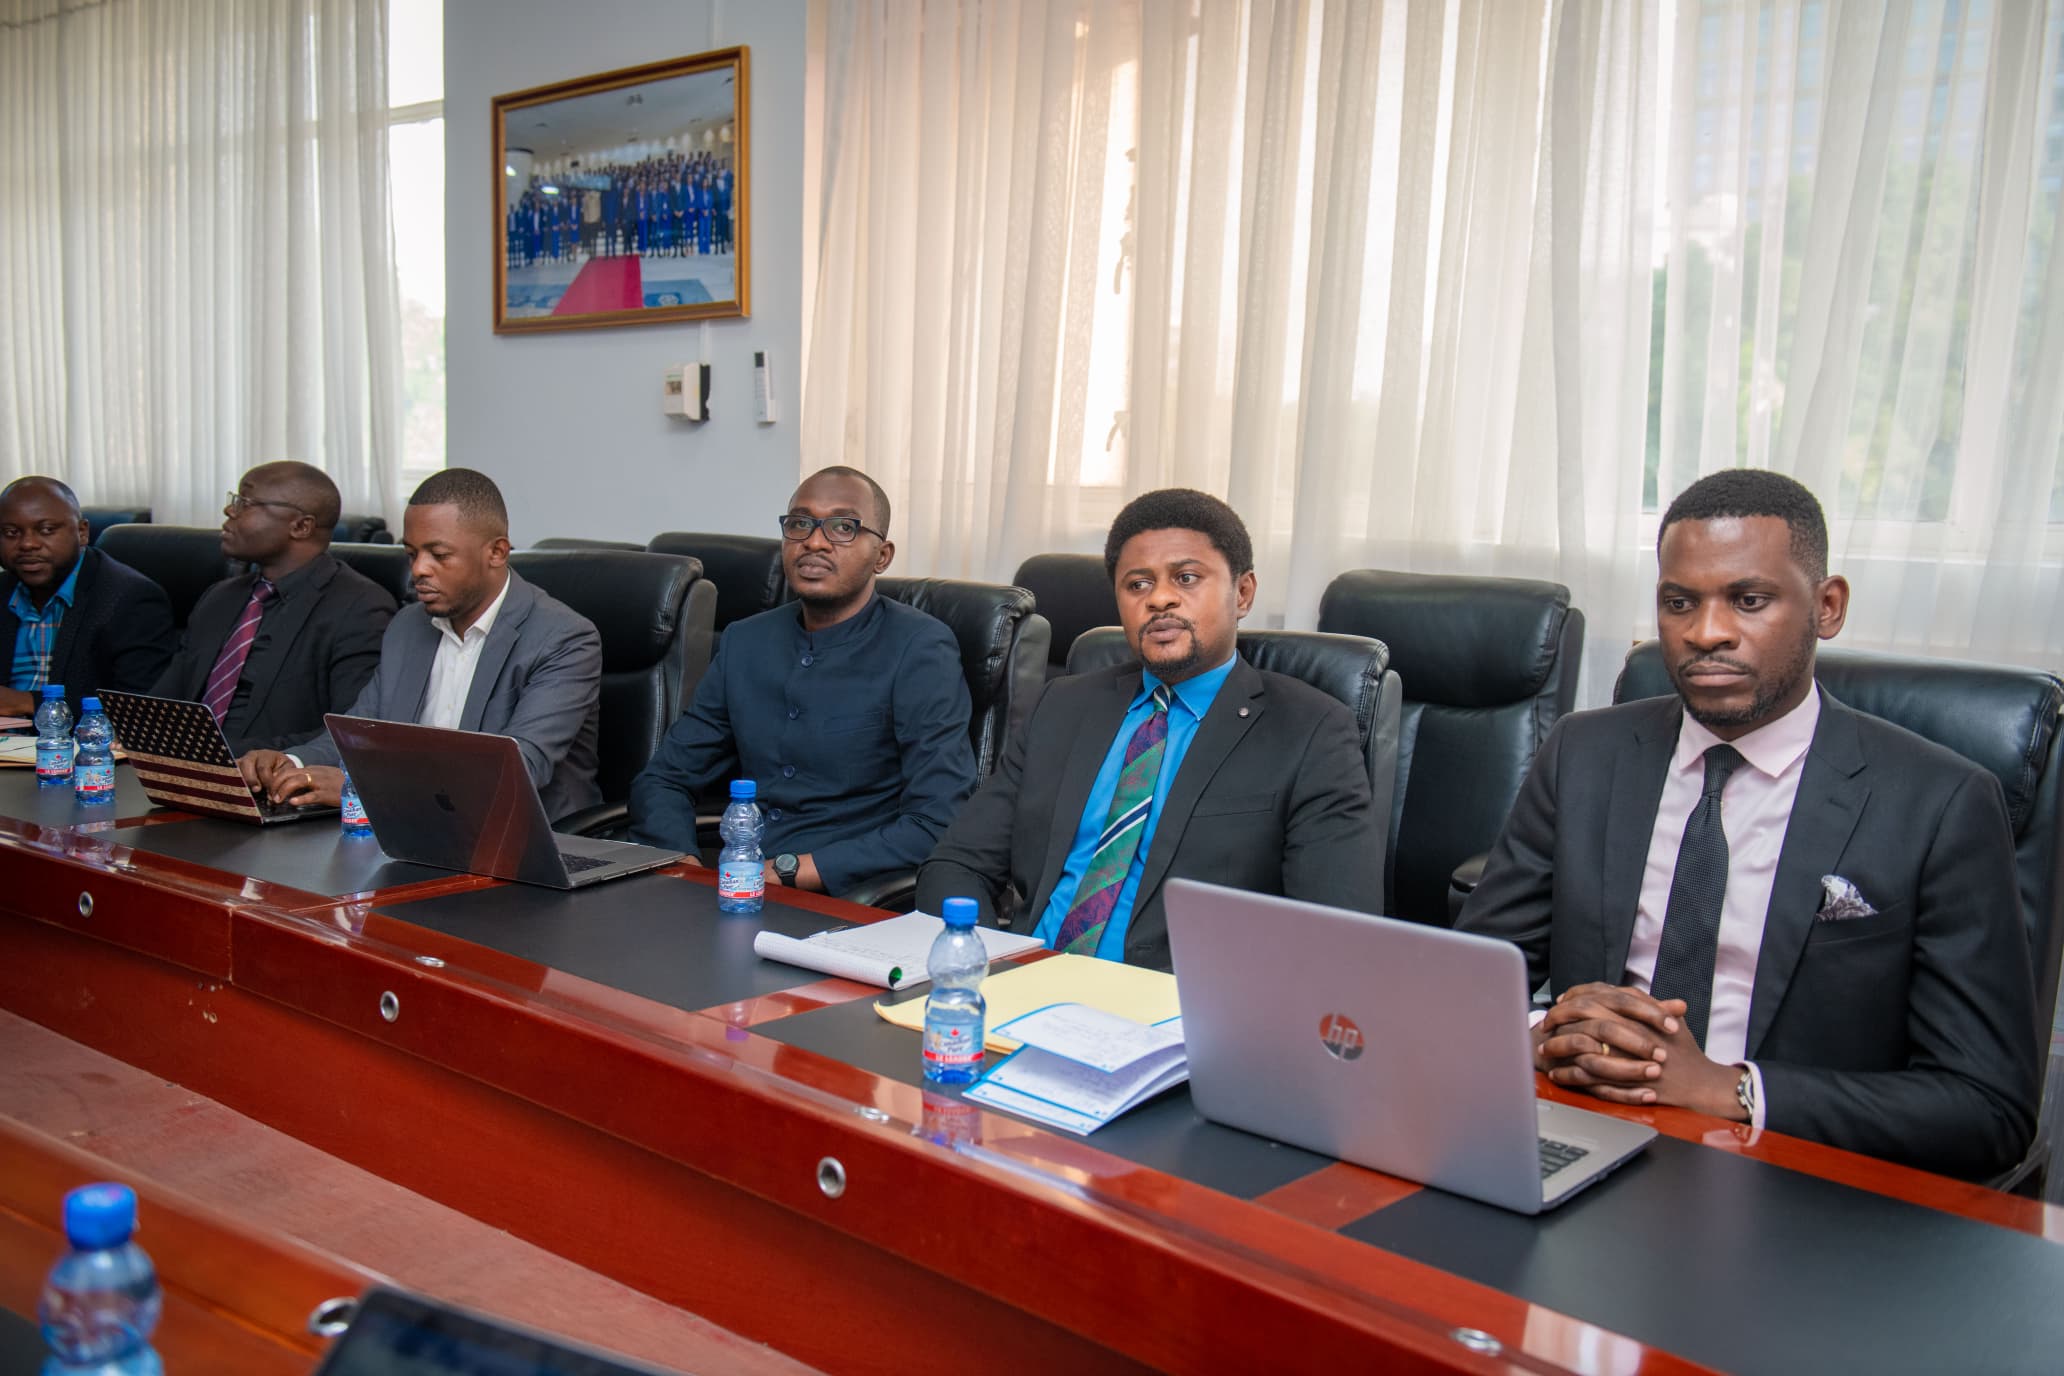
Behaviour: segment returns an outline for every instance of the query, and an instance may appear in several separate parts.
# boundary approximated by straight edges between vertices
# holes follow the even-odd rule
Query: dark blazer
[[[76,718],[82,698],[106,690],[148,692],[179,644],[167,594],[147,576],[93,548],[83,550],[72,604],[57,632],[48,682],[63,685]],[[0,572],[0,650],[11,662],[20,619],[7,607],[19,582],[11,573]]]
[[[1353,717],[1341,702],[1295,679],[1256,668],[1238,660],[1185,753],[1159,820],[1135,900],[1125,947],[1126,962],[1167,970],[1171,965],[1163,895],[1164,880],[1177,876],[1374,913],[1382,905],[1383,820],[1373,816],[1370,784]],[[1021,931],[1035,928],[1062,873],[1097,772],[1143,679],[1135,666],[1057,678],[1047,686],[1032,715],[1009,743],[996,772],[967,803],[919,873],[918,905],[935,913],[946,896],[974,896],[992,922],[1003,890],[1031,897],[1014,915]]]
[[[599,635],[591,622],[510,570],[507,595],[483,647],[459,723],[461,729],[515,737],[548,816],[555,820],[601,801],[596,774],[602,652]],[[405,722],[418,722],[426,703],[431,672],[441,635],[421,603],[410,603],[393,618],[384,635],[378,669],[344,715]],[[326,731],[291,751],[309,765],[339,765],[337,749]]]
[[[1994,1175],[2018,1161],[2033,1133],[2041,1067],[2028,1030],[2034,1023],[2031,961],[2017,893],[2013,844],[2001,788],[1990,772],[1897,726],[1847,708],[1822,691],[1822,715],[1808,752],[1780,857],[1752,991],[1746,1053],[1761,1068],[1768,1128],[1970,1179]],[[1571,715],[1558,723],[1542,747],[1458,926],[1513,940],[1526,954],[1533,983],[1545,976],[1556,993],[1588,981],[1622,985],[1651,832],[1683,713],[1672,696]],[[1816,920],[1828,874],[1853,883],[1876,914],[1836,921]]]
[[[222,726],[233,753],[259,748],[285,749],[323,729],[323,716],[352,704],[378,665],[383,634],[396,610],[393,594],[325,553],[280,581],[279,596],[262,619]],[[205,592],[189,616],[181,650],[151,690],[159,696],[199,701],[220,651],[243,616],[257,574],[249,573],[220,581]]]

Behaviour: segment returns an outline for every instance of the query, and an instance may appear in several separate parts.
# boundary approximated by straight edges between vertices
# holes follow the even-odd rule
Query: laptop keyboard
[[[1588,1149],[1541,1137],[1538,1141],[1541,1178],[1545,1178],[1590,1154]]]
[[[565,868],[569,874],[582,872],[602,867],[611,862],[605,860],[561,851],[560,857]]]

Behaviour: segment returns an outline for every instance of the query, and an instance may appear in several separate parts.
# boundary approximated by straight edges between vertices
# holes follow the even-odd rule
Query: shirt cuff
[[[300,768],[304,767],[304,762],[299,756],[289,752],[283,752],[287,760],[296,768]]]
[[[1544,1019],[1548,1010],[1541,1008],[1534,1008],[1529,1011],[1528,1018],[1528,1025],[1530,1030],[1538,1028]]]
[[[1767,1108],[1763,1078],[1758,1065],[1754,1062],[1744,1062],[1752,1080],[1753,1109],[1751,1123],[1752,1128],[1758,1132],[1765,1128]]]

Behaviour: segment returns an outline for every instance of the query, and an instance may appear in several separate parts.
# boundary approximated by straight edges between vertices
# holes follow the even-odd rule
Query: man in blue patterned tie
[[[1256,588],[1251,541],[1236,512],[1208,494],[1174,488],[1143,495],[1122,510],[1107,537],[1105,557],[1136,664],[1054,680],[992,777],[960,813],[920,873],[919,905],[933,912],[947,896],[974,896],[993,922],[1005,891],[1029,897],[1016,919],[1056,949],[1166,969],[1170,962],[1162,889],[1168,877],[1185,877],[1369,911],[1381,906],[1385,822],[1376,816],[1354,717],[1339,701],[1295,679],[1254,669],[1236,654],[1237,625],[1252,607]]]

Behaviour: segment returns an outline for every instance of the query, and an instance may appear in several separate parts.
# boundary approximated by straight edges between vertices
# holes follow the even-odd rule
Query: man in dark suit
[[[299,462],[275,462],[248,471],[224,510],[222,548],[225,556],[253,567],[208,589],[190,613],[182,648],[151,691],[159,696],[202,701],[215,713],[232,751],[287,747],[321,730],[324,715],[352,704],[378,664],[382,636],[396,609],[394,596],[327,553],[342,503],[336,486],[323,471]]]
[[[378,668],[345,715],[507,735],[516,740],[548,816],[555,820],[600,801],[596,775],[602,645],[591,622],[510,571],[507,511],[499,490],[485,475],[469,469],[448,469],[429,477],[412,495],[404,516],[403,537],[417,599],[392,619],[383,638]],[[239,758],[247,781],[280,802],[339,804],[343,779],[337,749],[326,731],[287,753],[260,748]]]
[[[1376,816],[1355,722],[1343,703],[1299,681],[1252,668],[1235,653],[1238,622],[1251,609],[1256,587],[1250,539],[1238,516],[1220,500],[1176,488],[1143,495],[1120,512],[1107,538],[1105,557],[1137,665],[1054,680],[1007,749],[996,773],[967,804],[920,871],[918,902],[933,913],[948,896],[972,896],[992,921],[1005,891],[1031,896],[1017,921],[1057,949],[1166,969],[1171,964],[1163,897],[1165,879],[1184,877],[1367,911],[1382,901],[1383,824]]]
[[[178,639],[166,593],[145,575],[87,546],[91,535],[71,488],[53,478],[28,475],[0,489],[0,619],[0,651],[11,654],[6,685],[0,688],[0,716],[30,716],[45,684],[62,684],[76,716],[82,698],[104,690],[146,691],[166,665]]]
[[[1536,1065],[1557,1083],[1621,1103],[1677,1105],[1945,1173],[1981,1179],[2012,1166],[2031,1140],[2039,1088],[2032,976],[2003,792],[1993,774],[1896,726],[1846,708],[1813,683],[1814,645],[1840,631],[1849,598],[1846,580],[1828,575],[1825,519],[1809,491],[1777,473],[1734,469],[1700,480],[1673,502],[1659,530],[1658,630],[1676,696],[1570,715],[1555,727],[1536,759],[1459,926],[1515,941],[1556,998],[1534,1030]]]

